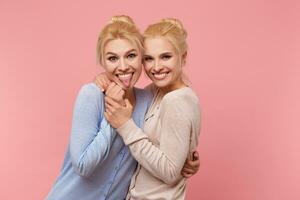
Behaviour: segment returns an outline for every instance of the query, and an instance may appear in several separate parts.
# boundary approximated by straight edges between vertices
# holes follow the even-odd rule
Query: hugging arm
[[[181,171],[189,152],[191,125],[190,120],[181,115],[183,111],[180,106],[173,106],[176,105],[180,105],[180,101],[175,101],[164,104],[164,108],[162,105],[161,126],[161,135],[159,148],[153,144],[142,130],[136,126],[132,119],[131,119],[116,130],[122,137],[126,145],[128,145],[132,154],[136,160],[154,176],[171,185],[177,182],[181,177]]]

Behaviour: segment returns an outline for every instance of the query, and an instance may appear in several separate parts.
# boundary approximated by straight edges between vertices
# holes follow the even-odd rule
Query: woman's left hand
[[[183,168],[181,172],[182,176],[186,178],[189,178],[198,172],[200,165],[199,155],[197,151],[194,151],[192,154],[192,159],[188,158],[186,160]]]
[[[110,81],[106,72],[103,72],[101,73],[96,76],[94,81],[96,85],[100,88],[102,92],[105,92],[108,86],[110,85],[111,81]]]
[[[127,98],[126,100],[125,98],[125,104],[123,105],[120,104],[111,98],[107,96],[105,98],[105,106],[106,110],[105,110],[104,114],[107,120],[111,125],[112,127],[117,128],[121,127],[124,124],[129,120],[130,120],[133,110],[133,107]]]

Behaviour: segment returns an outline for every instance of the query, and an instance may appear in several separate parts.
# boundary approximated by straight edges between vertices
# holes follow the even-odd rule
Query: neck
[[[163,88],[160,88],[160,89],[164,94],[165,92],[165,94],[178,89],[188,86],[183,82],[183,80],[181,79],[179,80],[174,83],[167,86]]]

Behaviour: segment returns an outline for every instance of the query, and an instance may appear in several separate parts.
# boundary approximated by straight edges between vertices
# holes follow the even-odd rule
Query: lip
[[[132,77],[134,73],[135,72],[132,72],[128,73],[124,73],[120,74],[122,73],[118,74],[117,73],[117,77],[121,80],[124,80]]]
[[[152,75],[154,78],[154,79],[158,80],[162,80],[166,78],[166,76],[170,73],[168,72],[162,72],[160,73],[152,73]]]

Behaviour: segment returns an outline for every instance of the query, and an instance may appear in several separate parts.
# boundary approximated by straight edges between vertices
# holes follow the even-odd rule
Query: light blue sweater
[[[83,86],[78,94],[73,113],[72,130],[69,144],[60,174],[47,197],[45,198],[48,200],[120,200],[125,199],[131,178],[136,168],[136,162],[131,155],[129,149],[124,143],[122,139],[108,123],[104,116],[104,95],[94,83],[90,83]],[[132,115],[133,119],[139,127],[143,127],[144,117],[152,99],[152,95],[150,90],[145,90],[134,88],[136,99],[136,105]]]

